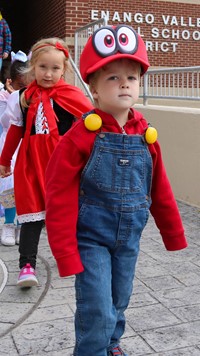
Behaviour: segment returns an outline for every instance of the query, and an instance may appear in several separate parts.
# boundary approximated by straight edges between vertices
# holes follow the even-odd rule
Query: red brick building
[[[13,50],[21,49],[28,52],[32,44],[40,38],[45,37],[57,36],[62,38],[66,38],[73,57],[74,41],[74,31],[79,28],[106,15],[109,25],[116,24],[125,23],[134,27],[141,35],[146,43],[150,62],[152,67],[160,67],[195,66],[200,65],[200,0],[126,0],[122,1],[106,0],[77,0],[73,1],[59,0],[23,0],[17,1],[13,0],[0,2],[4,9],[4,16],[7,20],[11,28],[13,35]]]

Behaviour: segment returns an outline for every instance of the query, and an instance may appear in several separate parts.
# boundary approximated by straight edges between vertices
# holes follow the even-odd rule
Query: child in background
[[[12,94],[12,101],[10,101],[10,120],[11,126],[8,132],[1,157],[1,164],[0,169],[1,175],[5,177],[11,173],[10,162],[15,150],[21,140],[14,171],[14,190],[18,220],[21,225],[19,248],[20,257],[19,260],[19,266],[21,270],[18,278],[17,285],[23,287],[29,287],[39,284],[35,272],[37,252],[41,230],[44,225],[45,213],[45,199],[44,179],[47,164],[51,155],[61,136],[69,129],[76,118],[81,118],[83,112],[92,108],[92,104],[85,96],[80,89],[68,84],[62,79],[66,71],[70,69],[68,48],[64,41],[58,38],[48,38],[41,40],[34,44],[31,50],[32,55],[29,61],[29,65],[26,72],[35,79],[30,83],[24,91],[17,91]]]
[[[1,71],[4,58],[5,59],[7,59],[9,54],[11,50],[11,46],[12,36],[10,28],[6,20],[4,19],[3,14],[3,8],[0,8],[0,73]],[[1,75],[0,78],[1,80]]]
[[[91,36],[83,50],[80,60],[80,71],[84,81],[90,85],[96,108],[73,126],[64,136],[56,148],[49,162],[46,173],[46,224],[49,242],[61,277],[75,274],[76,304],[75,323],[76,343],[73,356],[112,356],[127,355],[119,345],[125,329],[125,318],[124,313],[128,306],[132,291],[141,235],[147,222],[150,210],[161,233],[165,246],[169,250],[177,250],[185,248],[187,244],[180,215],[163,163],[159,144],[156,138],[155,129],[149,128],[144,116],[132,108],[139,98],[140,76],[146,72],[149,66],[145,45],[141,37],[130,26],[120,25],[116,27],[101,27]]]
[[[0,138],[0,154],[4,145],[7,133],[10,126],[10,120],[8,107],[8,103],[11,93],[22,88],[27,84],[26,77],[22,72],[27,66],[28,58],[24,52],[19,51],[15,54],[12,50],[11,55],[11,59],[10,74],[6,81],[5,88],[0,91],[0,122],[2,126],[3,130],[2,134]],[[13,190],[14,189],[13,174],[8,177],[4,178],[0,178],[0,201],[4,207],[5,221],[2,230],[1,239],[1,243],[6,246],[12,246],[19,243],[20,225],[17,223],[15,226],[14,222],[16,215],[16,211]],[[11,167],[12,165],[12,171],[13,170],[16,158],[17,150],[13,156]]]

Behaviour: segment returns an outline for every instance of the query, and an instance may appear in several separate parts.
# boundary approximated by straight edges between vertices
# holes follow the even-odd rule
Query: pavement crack
[[[20,325],[36,310],[43,300],[47,293],[51,282],[51,270],[48,262],[42,256],[38,255],[38,257],[42,262],[45,266],[46,271],[47,273],[47,277],[44,290],[43,291],[37,301],[33,306],[31,309],[29,309],[27,313],[26,313],[11,326],[6,330],[4,332],[0,333],[0,338],[4,337],[15,329]]]

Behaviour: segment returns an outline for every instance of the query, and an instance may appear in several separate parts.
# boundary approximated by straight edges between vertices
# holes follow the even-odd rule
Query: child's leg
[[[11,208],[6,208],[5,211],[5,219],[4,224],[2,230],[1,239],[1,243],[6,246],[11,246],[15,245],[15,229],[14,222],[16,211],[15,207]]]
[[[127,308],[132,294],[135,271],[139,250],[139,244],[140,236],[132,234],[135,238],[130,238],[127,242],[118,247],[113,255],[112,264],[112,290],[113,306],[116,311],[116,323],[115,328],[111,337],[109,351],[116,347],[119,346],[121,337],[123,336],[125,330],[125,326],[126,322],[124,314]]]
[[[111,283],[112,279],[111,274],[111,257],[107,248],[103,246],[91,246],[90,241],[86,239],[87,243],[85,248],[79,244],[81,254],[81,258],[84,266],[84,271],[76,276],[76,281],[75,285],[76,289],[76,300],[77,308],[75,316],[75,321],[76,343],[74,351],[74,355],[79,356],[85,355],[90,356],[107,356],[107,348],[110,343],[110,339],[114,331],[117,317],[116,312],[112,305],[112,287]]]
[[[19,265],[20,269],[23,268],[28,262],[35,270],[38,248],[39,240],[42,228],[44,224],[44,220],[39,221],[23,223],[22,222],[20,233],[19,253],[20,253]]]
[[[16,213],[16,208],[14,207],[12,208],[6,208],[5,211],[5,220],[4,224],[13,224],[14,222],[15,217]]]
[[[81,255],[81,259],[85,268],[83,272],[76,276],[76,298],[77,308],[75,317],[76,347],[75,345],[74,355],[79,356],[85,355],[89,356],[98,355],[96,356],[111,355],[126,355],[119,346],[121,337],[124,333],[125,327],[125,318],[124,313],[128,305],[132,290],[135,269],[139,248],[138,243],[139,241],[136,237],[136,242],[130,247],[131,243],[122,240],[122,246],[119,245],[111,254],[107,248],[103,246],[91,246],[88,239],[85,249],[82,249],[82,245],[79,240],[79,248]]]
[[[75,317],[75,324],[76,342],[74,355],[79,356],[85,355],[90,356],[103,356],[108,354],[116,356],[116,349],[119,356],[124,354],[119,345],[125,329],[125,318],[124,313],[127,308],[132,292],[136,264],[139,251],[139,246],[141,233],[148,216],[146,209],[139,210],[129,213],[118,213],[113,214],[106,211],[106,214],[101,216],[99,207],[96,214],[93,206],[93,211],[90,210],[91,221],[96,221],[92,226],[88,225],[84,215],[78,219],[84,228],[78,230],[78,246],[82,262],[84,266],[84,271],[76,276],[76,301],[77,307]],[[104,217],[107,224],[105,231],[102,227],[102,236],[98,231],[98,226],[103,226],[102,221]],[[96,220],[92,219],[95,215]],[[97,234],[94,232],[96,227]]]
[[[41,231],[45,221],[41,221],[31,222],[26,223],[22,223],[20,233],[19,250],[20,254],[19,265],[21,270],[17,282],[17,286],[24,287],[30,287],[38,285],[38,281],[36,277],[35,272],[36,261],[38,249],[39,240]]]
[[[19,245],[20,237],[20,235],[21,225],[18,220],[17,220],[15,228],[15,234],[16,244]]]

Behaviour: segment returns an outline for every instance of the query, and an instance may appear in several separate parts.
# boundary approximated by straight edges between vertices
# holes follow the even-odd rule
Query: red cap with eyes
[[[84,48],[80,58],[80,72],[84,81],[88,84],[88,75],[96,71],[105,65],[115,60],[123,58],[127,58],[135,61],[141,63],[141,76],[148,70],[149,65],[147,53],[144,41],[142,39],[135,31],[132,27],[125,25],[120,25],[118,26],[107,27],[102,27],[93,33],[93,34],[88,40]]]

